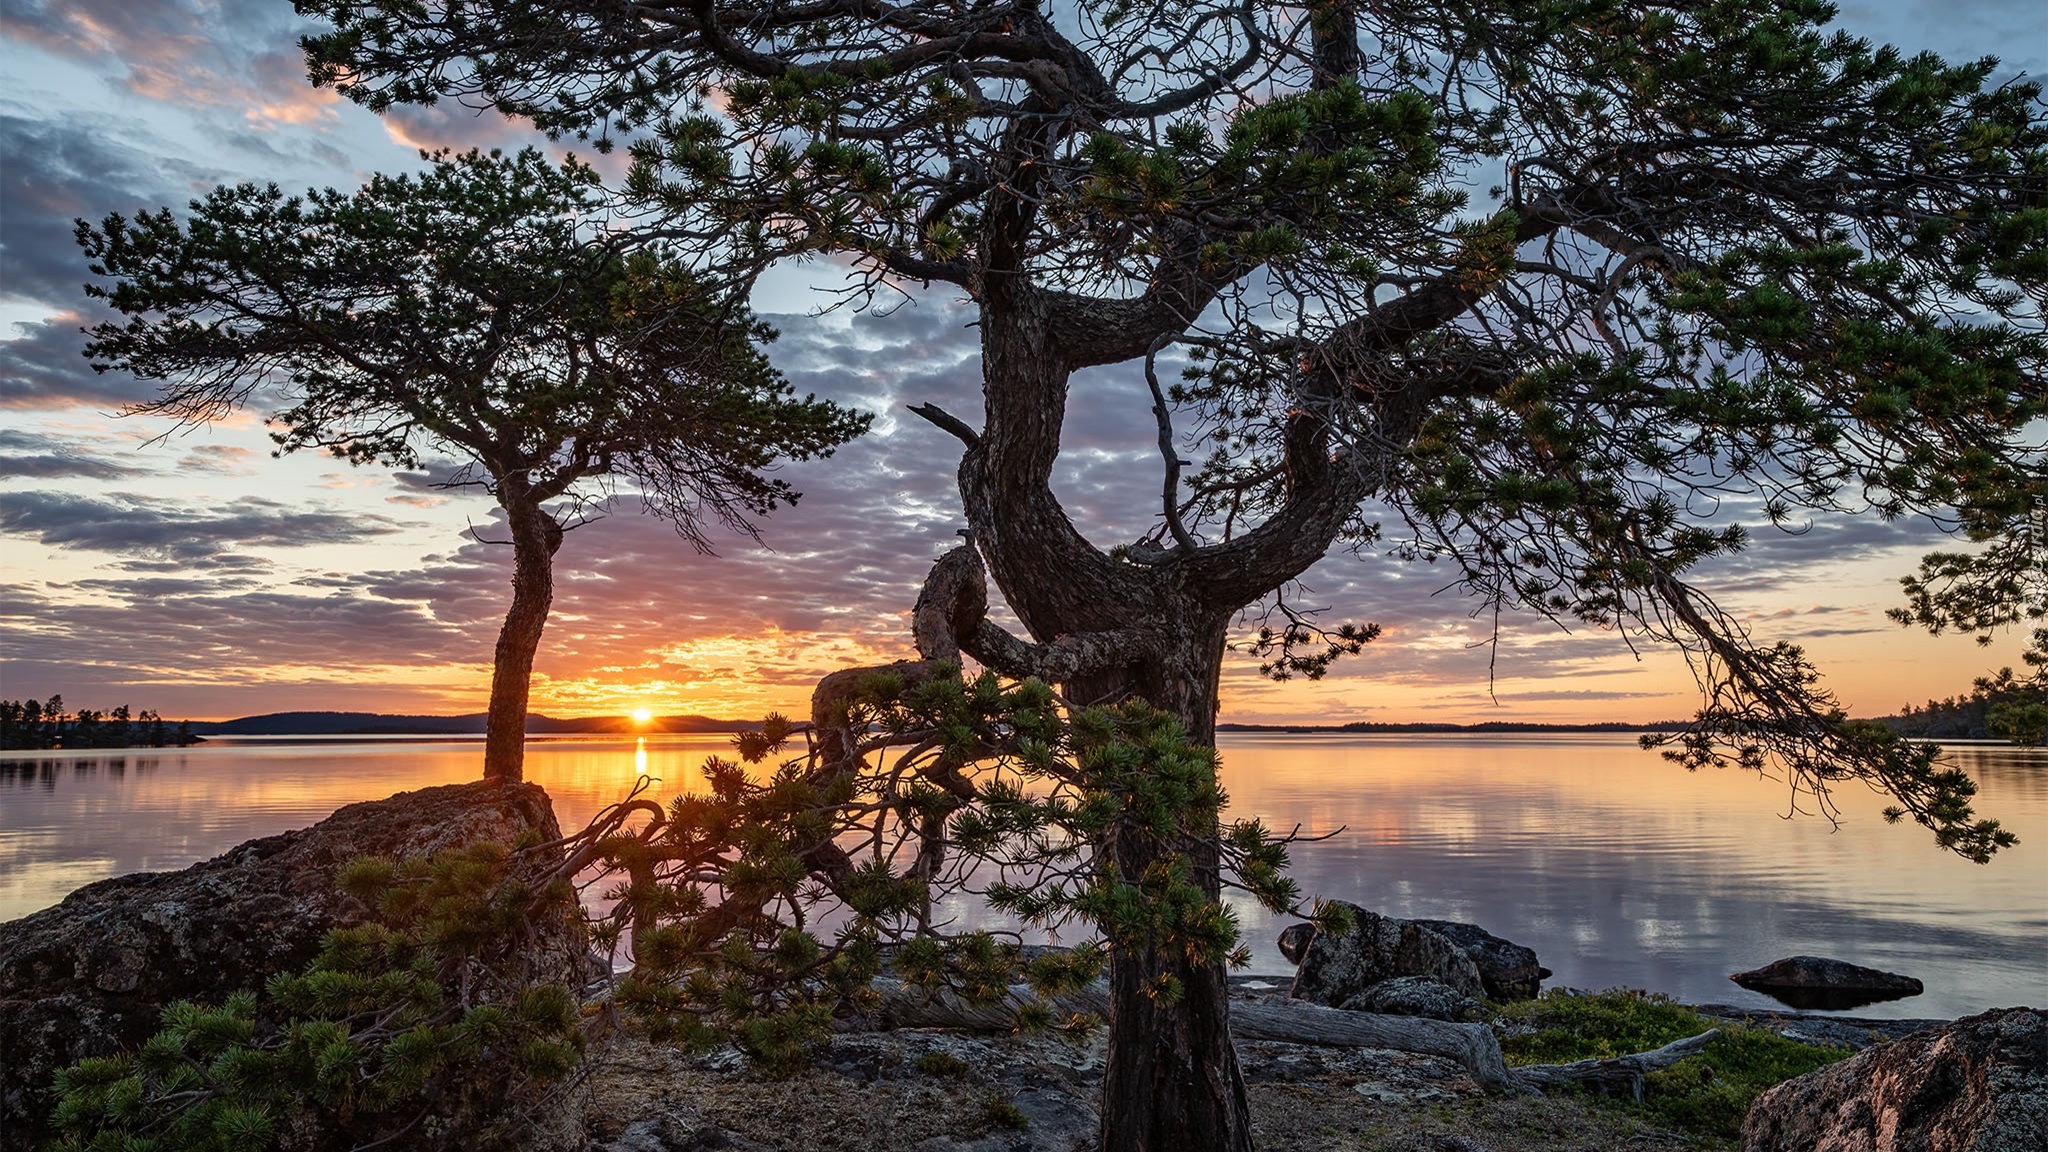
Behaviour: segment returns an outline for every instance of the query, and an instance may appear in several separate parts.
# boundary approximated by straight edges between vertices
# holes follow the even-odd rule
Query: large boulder
[[[1994,1010],[1870,1048],[1842,1062],[1777,1085],[1758,1096],[1744,1120],[1742,1152],[2034,1152],[2048,1146],[2048,1017],[2034,1008]]]
[[[1402,976],[1426,976],[1465,996],[1479,997],[1485,992],[1478,968],[1461,947],[1442,935],[1415,923],[1386,917],[1359,906],[1346,904],[1355,923],[1346,933],[1315,933],[1305,950],[1289,995],[1335,1008],[1380,982]]]
[[[1769,995],[1796,1009],[1841,1010],[1920,994],[1924,987],[1918,979],[1829,958],[1800,955],[1781,959],[1760,968],[1731,975],[1730,979],[1742,987]]]
[[[1464,953],[1478,971],[1485,995],[1502,1000],[1534,998],[1538,992],[1542,981],[1553,974],[1539,963],[1534,950],[1495,935],[1472,923],[1425,919],[1405,921],[1387,917],[1375,917],[1381,924],[1415,925],[1449,941]],[[1283,957],[1298,965],[1305,963],[1318,931],[1312,923],[1297,923],[1282,929],[1277,942]],[[1361,911],[1356,905],[1343,905]]]
[[[1540,965],[1535,950],[1497,936],[1474,924],[1441,920],[1419,919],[1412,922],[1436,932],[1461,947],[1477,967],[1488,995],[1497,1000],[1530,999],[1538,994],[1542,980],[1552,975],[1550,970]]]
[[[531,831],[548,841],[561,837],[550,801],[539,786],[478,783],[430,788],[348,806],[312,827],[252,841],[181,871],[126,875],[81,887],[56,906],[0,926],[0,1133],[25,1134],[38,1130],[49,1108],[48,1089],[55,1071],[88,1056],[110,1054],[152,1036],[162,1007],[182,998],[217,1002],[239,989],[260,989],[271,975],[309,964],[330,929],[362,922],[370,910],[336,889],[336,872],[350,860],[366,855],[409,857],[484,840],[512,843]],[[576,932],[566,920],[540,927],[549,961],[581,952]]]

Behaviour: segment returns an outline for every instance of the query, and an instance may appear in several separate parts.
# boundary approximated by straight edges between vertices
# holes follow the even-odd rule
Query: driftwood
[[[1609,1059],[1580,1061],[1568,1064],[1523,1066],[1512,1071],[1520,1085],[1536,1090],[1573,1084],[1585,1085],[1614,1095],[1626,1090],[1638,1104],[1642,1101],[1644,1074],[1665,1068],[1687,1057],[1699,1054],[1719,1033],[1719,1029],[1710,1029],[1703,1033],[1676,1041],[1654,1050]]]
[[[1698,1053],[1719,1033],[1717,1028],[1647,1052],[1609,1059],[1507,1068],[1494,1031],[1486,1025],[1351,1011],[1292,1001],[1265,1003],[1237,1001],[1230,1008],[1231,1033],[1235,1039],[1273,1041],[1323,1047],[1371,1047],[1446,1057],[1460,1063],[1482,1087],[1492,1092],[1537,1091],[1579,1084],[1608,1092],[1626,1091],[1640,1102],[1644,1075]],[[950,991],[930,992],[887,977],[875,983],[882,1002],[863,1019],[841,1022],[847,1030],[910,1027],[940,1027],[984,1031],[1011,1031],[1019,1008],[1033,998],[1025,986],[1013,986],[1002,1001],[976,1005]],[[1051,1000],[1055,1015],[1107,1015],[1107,985],[1099,984]]]
[[[1325,1047],[1370,1047],[1442,1056],[1457,1060],[1486,1090],[1499,1092],[1517,1088],[1511,1071],[1506,1068],[1499,1043],[1490,1028],[1480,1023],[1450,1022],[1420,1017],[1377,1014],[1288,1002],[1286,1006],[1251,1003],[1232,1003],[1230,1020],[1233,1036],[1240,1039],[1276,1041]]]

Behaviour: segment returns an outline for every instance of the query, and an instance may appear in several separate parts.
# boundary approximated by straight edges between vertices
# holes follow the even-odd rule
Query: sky
[[[308,709],[460,714],[484,709],[493,642],[509,596],[509,552],[488,496],[437,489],[435,469],[407,474],[304,455],[273,458],[260,411],[191,431],[120,411],[153,395],[153,384],[88,368],[79,327],[97,321],[71,221],[182,203],[224,182],[351,188],[372,173],[416,169],[419,148],[518,147],[538,140],[518,125],[456,107],[399,110],[381,119],[307,83],[294,40],[306,28],[285,0],[0,0],[0,699],[62,694],[70,707],[130,705],[193,720]],[[978,363],[968,310],[942,290],[885,313],[820,312],[838,268],[815,262],[772,272],[754,301],[782,332],[770,357],[797,386],[876,413],[874,431],[832,457],[781,471],[806,496],[763,522],[763,542],[715,535],[715,555],[699,554],[628,500],[570,534],[558,558],[556,602],[536,665],[532,708],[555,715],[803,712],[814,681],[837,668],[910,656],[906,614],[929,562],[956,542],[955,441],[903,412],[913,402],[978,412]],[[1499,625],[1428,566],[1339,554],[1312,569],[1296,602],[1383,625],[1383,637],[1317,682],[1266,683],[1243,652],[1226,658],[1222,720],[1244,722],[1657,720],[1691,715],[1700,695],[1683,660],[1614,632],[1511,619]],[[1795,534],[1761,530],[1754,547],[1701,579],[1759,638],[1804,644],[1852,714],[1873,715],[1966,690],[1973,675],[2018,660],[2018,636],[1990,646],[1901,629],[1883,616],[1900,598],[1897,579],[1943,539],[1924,523],[1820,521]],[[1157,498],[1156,434],[1142,377],[1128,365],[1076,381],[1057,488],[1080,525],[1104,547],[1145,533]],[[1999,76],[2048,74],[2048,11],[2036,0],[1843,4],[1839,22],[1858,35],[1959,58],[2001,56]]]

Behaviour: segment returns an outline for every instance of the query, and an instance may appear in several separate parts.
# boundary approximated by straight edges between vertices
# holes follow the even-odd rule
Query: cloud
[[[258,464],[265,458],[265,454],[241,446],[217,444],[203,444],[195,447],[177,462],[178,471],[189,473],[201,473],[225,476],[247,476],[256,474]]]
[[[512,151],[545,143],[531,125],[511,119],[493,109],[474,109],[452,100],[443,100],[431,106],[399,105],[388,110],[380,117],[384,130],[395,143],[410,149],[431,152],[443,149],[464,152],[474,149]]]
[[[243,497],[216,508],[197,508],[161,498],[132,493],[114,493],[102,498],[50,491],[0,492],[0,528],[31,537],[54,547],[145,555],[186,565],[217,555],[231,545],[284,547],[357,542],[398,532],[401,526],[397,521],[354,513],[298,509],[262,497]]]
[[[1839,6],[1838,25],[1860,36],[1895,45],[1910,53],[1930,49],[1953,61],[1974,60],[1987,54],[2000,58],[2001,66],[1991,79],[1999,84],[2022,72],[2038,78],[2048,69],[2048,19],[2037,0],[1981,0],[1964,6],[1939,0],[1852,0]]]
[[[0,429],[0,476],[22,479],[47,479],[76,478],[102,480],[123,479],[146,474],[147,469],[98,455],[76,439],[9,429]]]
[[[337,94],[308,85],[296,37],[311,25],[291,16],[282,6],[239,0],[223,3],[180,2],[176,0],[10,0],[0,8],[0,34],[54,55],[106,70],[126,93],[148,101],[191,108],[226,108],[258,124],[302,126],[334,119]]]
[[[0,341],[0,409],[55,409],[87,407],[110,412],[146,402],[157,395],[157,385],[121,371],[96,372],[84,357],[86,338],[81,330],[88,318],[76,312],[63,312],[45,321],[17,325],[23,334],[11,340]]]
[[[0,298],[75,308],[83,298],[81,285],[90,275],[73,235],[73,221],[80,217],[95,220],[114,212],[133,212],[188,198],[193,187],[216,183],[216,176],[190,161],[156,155],[121,140],[79,117],[37,119],[14,112],[0,112],[0,198],[8,207],[0,217],[0,256],[8,268]]]

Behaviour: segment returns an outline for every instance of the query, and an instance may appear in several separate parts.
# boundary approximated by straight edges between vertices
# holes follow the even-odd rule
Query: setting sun
[[[653,715],[650,709],[643,706],[634,709],[630,714],[632,720],[638,724],[644,724],[650,721]]]

